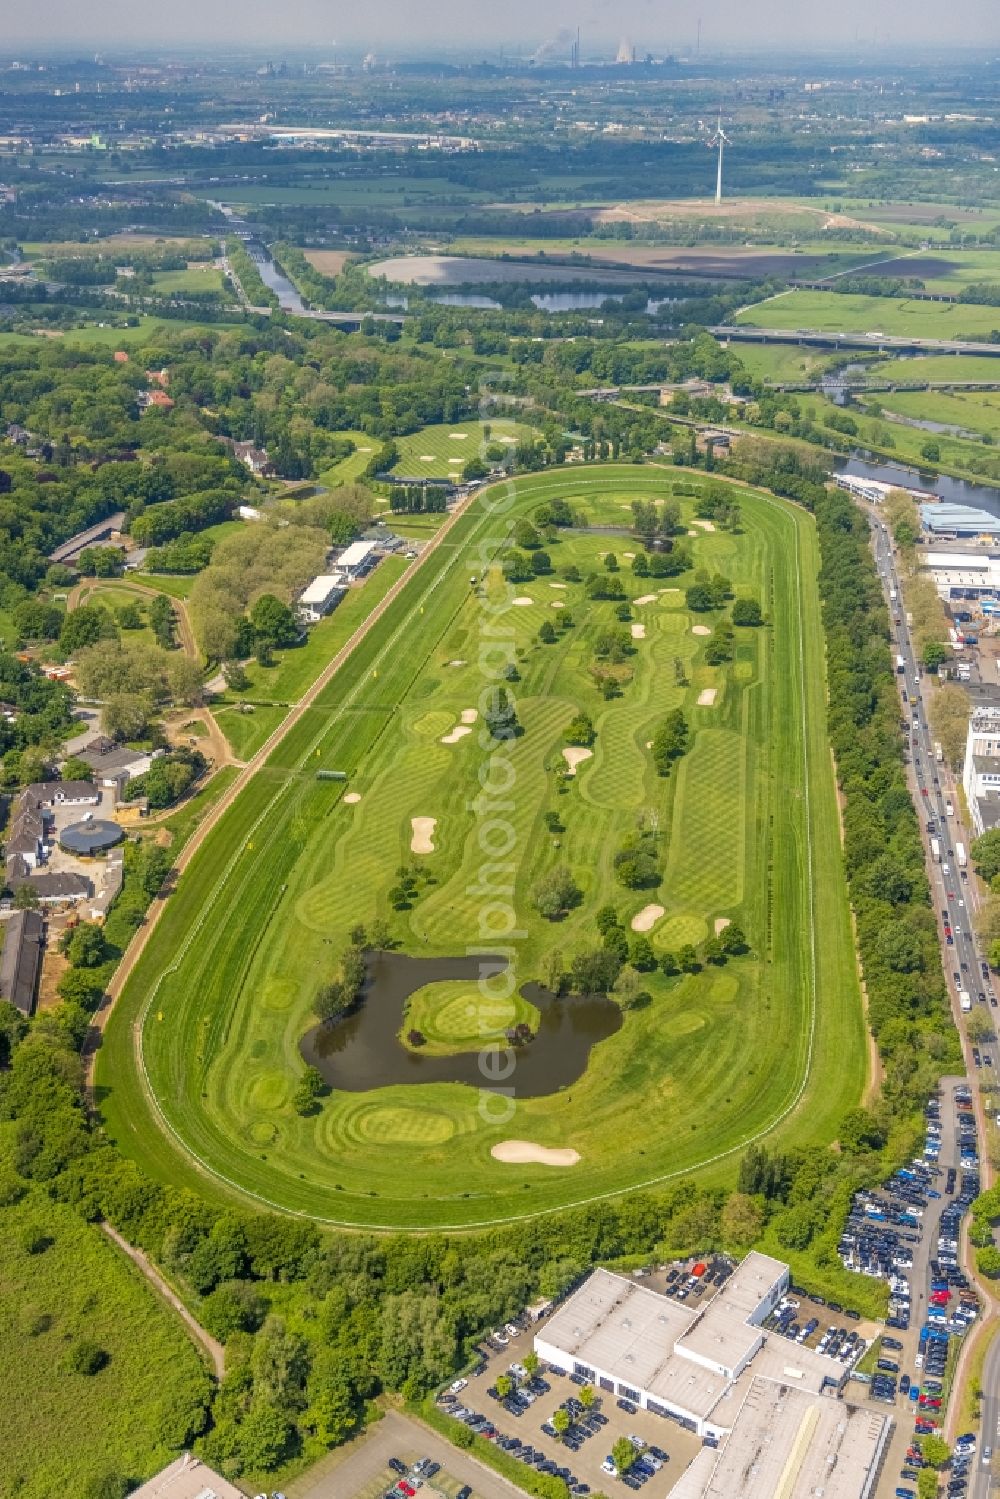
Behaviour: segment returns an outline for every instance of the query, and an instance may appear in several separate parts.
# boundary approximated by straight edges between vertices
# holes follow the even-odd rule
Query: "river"
[[[1000,518],[1000,488],[992,485],[972,482],[937,473],[881,461],[860,450],[855,450],[849,458],[838,458],[833,461],[833,469],[839,473],[847,472],[901,487],[925,490],[948,502],[972,508],[982,509]]]

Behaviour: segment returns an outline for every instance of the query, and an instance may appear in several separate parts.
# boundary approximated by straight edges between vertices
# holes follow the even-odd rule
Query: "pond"
[[[478,982],[481,978],[505,973],[508,960],[499,956],[420,958],[400,953],[380,951],[369,955],[361,1005],[342,1021],[314,1026],[302,1039],[300,1050],[306,1062],[318,1068],[328,1085],[341,1092],[361,1092],[400,1084],[461,1083],[477,1088],[499,1089],[521,1099],[548,1095],[577,1081],[586,1070],[592,1047],[620,1030],[623,1016],[618,1004],[604,996],[557,996],[539,984],[522,985],[520,992],[541,1013],[536,1038],[516,1050],[513,1072],[498,1082],[496,1073],[482,1070],[480,1051],[441,1056],[409,1050],[398,1038],[407,998],[425,985],[443,981]]]

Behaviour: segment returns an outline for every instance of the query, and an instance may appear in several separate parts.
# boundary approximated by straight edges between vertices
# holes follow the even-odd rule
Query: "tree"
[[[919,941],[911,927],[903,921],[892,921],[883,925],[876,942],[876,951],[880,960],[890,969],[898,973],[910,973],[920,971],[924,968],[924,960]]]
[[[541,643],[548,644],[556,643],[557,638],[556,631],[551,621],[546,619],[542,622],[538,632],[538,638]]]
[[[643,934],[635,934],[631,939],[628,946],[628,959],[633,968],[641,972],[653,971],[656,967],[656,957],[649,939]]]
[[[674,761],[685,753],[688,747],[689,732],[687,722],[682,710],[678,708],[668,713],[654,735],[652,746],[653,761],[659,775],[664,776],[669,774]]]
[[[588,1384],[580,1387],[578,1394],[578,1399],[585,1410],[589,1410],[593,1407],[596,1397],[594,1387]]]
[[[629,1470],[636,1460],[637,1452],[630,1440],[626,1437],[621,1437],[614,1442],[611,1455],[616,1471],[619,1477],[623,1476]]]
[[[505,687],[497,685],[490,695],[489,703],[484,713],[484,723],[493,737],[498,740],[510,739],[518,736],[521,730],[512,698]]]
[[[71,756],[63,763],[60,774],[62,779],[67,781],[72,780],[92,781],[94,774],[92,767],[85,761],[75,756]]]
[[[951,1457],[951,1451],[946,1441],[933,1434],[927,1434],[921,1442],[921,1450],[924,1460],[931,1468],[940,1470],[946,1467]]]
[[[858,1107],[845,1114],[841,1120],[838,1133],[841,1149],[850,1154],[857,1154],[867,1151],[881,1149],[885,1142],[884,1132],[875,1117],[868,1109]]]
[[[117,629],[109,612],[97,605],[82,605],[66,616],[60,629],[59,640],[60,647],[66,655],[72,655],[84,647],[95,643],[100,639],[117,637]]]
[[[74,967],[91,969],[99,967],[111,953],[102,929],[95,925],[84,922],[64,933],[65,946],[61,941],[60,945]]]
[[[733,606],[732,617],[733,624],[737,626],[758,626],[762,624],[763,618],[760,604],[756,599],[746,598],[741,598],[736,600]]]
[[[569,1429],[572,1423],[569,1413],[564,1407],[560,1407],[554,1413],[551,1419],[553,1427],[560,1438],[564,1436]]]
[[[568,744],[588,747],[592,746],[596,738],[596,731],[590,716],[582,711],[577,713],[567,726],[564,732],[564,738]]]
[[[618,572],[619,568],[617,557],[614,553],[608,553],[604,558],[604,567],[607,572],[613,573]]]
[[[936,672],[949,658],[949,652],[946,646],[935,640],[925,642],[921,652],[923,664],[926,670]]]
[[[299,1115],[306,1116],[316,1111],[319,1099],[327,1089],[321,1073],[315,1067],[309,1066],[295,1088],[292,1099],[293,1106]]]
[[[347,1012],[355,999],[342,981],[337,980],[322,986],[317,992],[313,1007],[315,1015],[323,1022],[329,1022],[342,1018]]]
[[[993,828],[971,842],[970,849],[977,873],[989,883],[1000,871],[1000,828]]]
[[[552,570],[551,558],[549,553],[543,549],[530,554],[530,564],[532,572],[535,576],[541,576],[550,573]]]
[[[994,1039],[994,1026],[987,1013],[980,1009],[976,1009],[967,1018],[967,1033],[970,1041],[977,1045]]]
[[[105,1367],[109,1361],[109,1354],[91,1339],[83,1338],[72,1345],[65,1356],[64,1363],[69,1372],[92,1377]]]
[[[934,736],[940,741],[946,759],[955,768],[960,767],[964,759],[970,710],[970,700],[965,690],[955,684],[947,683],[936,688],[931,697],[929,708],[929,718]]]
[[[292,610],[273,594],[265,593],[256,600],[250,611],[250,620],[257,639],[274,647],[293,645],[297,640],[301,632]]]
[[[532,902],[541,915],[550,920],[557,920],[578,903],[582,897],[582,893],[566,866],[557,866],[542,878],[534,887],[532,893]]]
[[[514,1382],[511,1376],[507,1374],[501,1374],[496,1378],[495,1385],[497,1394],[502,1401],[508,1398],[513,1391],[514,1387]]]
[[[685,599],[687,608],[695,612],[707,612],[717,607],[713,593],[708,585],[699,583],[691,586],[685,590]]]
[[[537,1372],[540,1363],[539,1356],[532,1350],[525,1355],[522,1360],[522,1364],[529,1376],[533,1376]]]
[[[728,1197],[720,1215],[720,1231],[724,1246],[733,1251],[739,1252],[750,1248],[760,1235],[764,1221],[763,1210],[755,1198],[737,1190]]]
[[[981,1274],[993,1279],[1000,1277],[1000,1249],[992,1244],[977,1250],[976,1259],[977,1267]]]

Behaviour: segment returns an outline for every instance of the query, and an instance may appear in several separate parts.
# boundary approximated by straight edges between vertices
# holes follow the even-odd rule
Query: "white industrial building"
[[[1000,825],[1000,706],[981,705],[974,707],[968,726],[966,749],[962,780],[975,835],[979,836],[986,831]]]
[[[789,1271],[785,1263],[752,1251],[705,1307],[692,1308],[600,1268],[553,1314],[533,1343],[540,1358],[570,1374],[580,1374],[598,1388],[677,1421],[702,1436],[720,1437],[732,1429],[745,1392],[741,1377],[752,1364],[754,1375],[789,1385],[816,1396],[840,1387],[847,1374],[842,1363],[805,1347],[764,1333],[761,1327],[789,1287]]]
[[[344,577],[339,574],[317,576],[307,587],[298,600],[298,610],[302,619],[314,623],[330,613],[339,603],[348,589]]]
[[[704,1447],[670,1492],[670,1499],[792,1499],[869,1499],[875,1490],[884,1452],[892,1430],[892,1418],[845,1402],[810,1394],[790,1384],[763,1378],[751,1378],[731,1431],[718,1448]]]
[[[921,557],[921,567],[930,574],[940,597],[946,602],[994,600],[1000,596],[1000,548],[979,546],[966,548],[935,549],[924,552]]]

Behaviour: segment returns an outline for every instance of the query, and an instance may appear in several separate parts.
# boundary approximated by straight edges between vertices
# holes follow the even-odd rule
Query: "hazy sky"
[[[0,52],[78,42],[83,46],[128,48],[148,42],[186,47],[204,42],[251,45],[328,47],[334,39],[342,48],[375,47],[394,58],[439,42],[462,48],[522,47],[527,51],[571,28],[581,26],[585,58],[627,36],[640,51],[687,47],[701,16],[704,53],[732,44],[789,49],[815,44],[877,42],[904,47],[928,44],[1000,47],[1000,0],[809,0],[580,0],[505,0],[500,6],[477,0],[366,0],[361,6],[337,0],[172,0],[164,7],[129,0],[42,0],[36,5],[8,5],[0,37]]]

